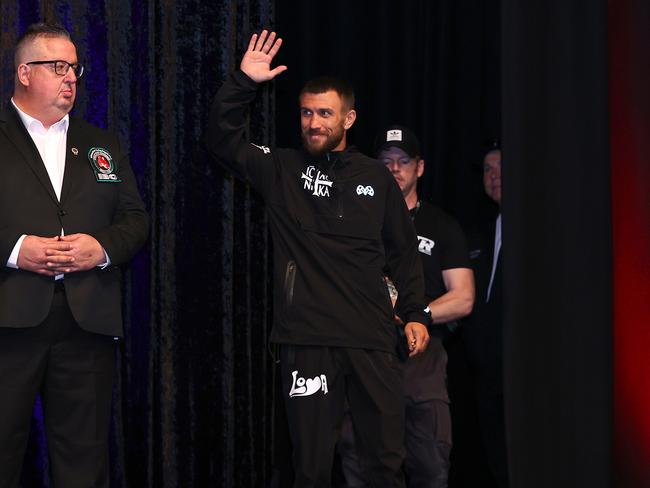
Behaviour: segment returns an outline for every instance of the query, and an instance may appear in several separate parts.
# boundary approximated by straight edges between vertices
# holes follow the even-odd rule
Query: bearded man
[[[405,486],[400,467],[403,459],[404,412],[402,400],[403,366],[397,350],[401,341],[383,271],[387,266],[400,293],[397,308],[407,340],[404,356],[419,354],[427,347],[428,337],[422,273],[418,255],[416,235],[398,185],[387,169],[346,144],[346,134],[356,120],[353,91],[343,80],[322,77],[306,83],[299,96],[303,149],[271,148],[246,141],[247,109],[255,97],[259,85],[286,70],[286,66],[269,67],[282,42],[274,33],[253,34],[239,69],[223,83],[213,106],[207,144],[219,161],[253,186],[265,199],[274,245],[274,324],[270,341],[279,345],[284,398],[292,443],[296,487],[329,487],[333,456],[347,399],[358,433],[371,485],[384,488]]]

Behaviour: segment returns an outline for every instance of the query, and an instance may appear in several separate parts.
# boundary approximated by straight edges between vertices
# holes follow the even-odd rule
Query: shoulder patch
[[[270,152],[271,152],[269,147],[261,145],[257,145],[253,143],[249,143],[253,146],[259,149],[265,154],[270,154]]]
[[[107,149],[99,147],[91,147],[88,152],[88,158],[96,178],[98,182],[120,183],[121,181],[115,171],[115,166],[112,155],[108,151]]]

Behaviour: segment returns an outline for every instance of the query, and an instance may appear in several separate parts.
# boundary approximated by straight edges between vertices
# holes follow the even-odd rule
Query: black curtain
[[[80,83],[75,115],[117,132],[129,150],[139,185],[153,220],[148,246],[137,256],[126,275],[124,291],[125,337],[119,353],[119,373],[115,390],[111,450],[113,487],[267,486],[270,478],[273,431],[273,368],[267,352],[267,337],[270,327],[269,243],[263,204],[249,189],[215,167],[199,148],[211,100],[225,75],[236,66],[250,35],[259,25],[272,25],[274,5],[271,0],[205,2],[196,0],[161,1],[99,0],[0,0],[0,96],[6,105],[13,91],[13,45],[28,24],[42,20],[59,21],[71,31],[87,71]],[[25,487],[49,486],[40,408],[37,404],[23,478]],[[273,139],[273,92],[264,89],[256,103],[250,129],[251,137],[269,144]]]
[[[609,487],[611,482],[612,302],[610,190],[607,73],[607,13],[605,0],[584,2],[559,0],[528,2],[503,0],[502,35],[503,122],[503,258],[504,270],[506,409],[512,486],[530,488]]]
[[[650,65],[647,61],[650,44],[650,3],[642,0],[620,0],[608,4],[610,135],[611,146],[612,204],[612,228],[614,259],[614,450],[615,460],[614,487],[619,488],[631,488],[650,486],[650,472],[647,462],[650,456],[650,377],[647,373],[650,369],[648,325],[650,321],[650,205],[650,93]]]

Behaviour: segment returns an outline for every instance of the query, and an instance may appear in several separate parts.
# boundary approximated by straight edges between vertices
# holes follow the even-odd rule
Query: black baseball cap
[[[375,156],[378,156],[380,152],[390,147],[396,147],[401,149],[406,152],[409,156],[413,158],[421,155],[420,147],[420,143],[416,135],[407,127],[400,125],[392,125],[387,127],[378,133],[375,139]]]

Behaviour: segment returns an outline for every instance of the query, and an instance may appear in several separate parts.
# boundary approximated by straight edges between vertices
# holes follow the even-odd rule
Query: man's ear
[[[417,163],[417,176],[418,178],[422,176],[424,170],[425,164],[425,160],[420,158]]]
[[[28,65],[24,64],[20,64],[17,69],[16,75],[18,80],[21,85],[25,86],[29,86],[30,80],[29,74],[31,69]]]
[[[356,119],[356,112],[354,109],[350,109],[345,116],[344,125],[344,129],[347,130],[351,128],[354,123]]]

